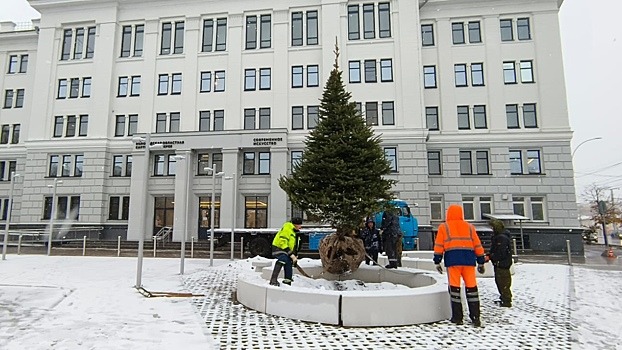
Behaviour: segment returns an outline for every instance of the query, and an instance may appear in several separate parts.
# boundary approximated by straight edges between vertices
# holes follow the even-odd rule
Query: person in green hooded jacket
[[[302,218],[298,217],[294,217],[290,222],[286,222],[274,237],[272,244],[272,254],[277,260],[274,267],[270,281],[270,285],[279,286],[277,279],[282,268],[285,268],[284,272],[285,276],[282,283],[291,285],[293,278],[293,266],[296,266],[297,262],[297,253],[299,246],[299,231],[302,225]]]

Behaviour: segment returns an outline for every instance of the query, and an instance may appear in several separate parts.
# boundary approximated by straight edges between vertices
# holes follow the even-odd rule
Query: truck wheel
[[[249,242],[249,250],[252,256],[256,256],[258,255],[267,258],[271,258],[271,246],[269,242],[265,238],[257,237]]]

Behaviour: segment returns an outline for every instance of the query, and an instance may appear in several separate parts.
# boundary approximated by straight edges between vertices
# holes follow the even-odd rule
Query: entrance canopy
[[[484,214],[481,216],[487,217],[491,219],[504,220],[516,220],[520,221],[529,220],[529,218],[527,217],[516,214],[510,213],[495,213],[493,214]]]

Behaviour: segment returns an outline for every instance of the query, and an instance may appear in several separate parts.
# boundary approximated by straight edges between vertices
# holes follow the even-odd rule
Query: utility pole
[[[604,243],[607,248],[608,245],[608,240],[606,232],[606,216],[605,218],[606,210],[606,203],[605,201],[601,201],[599,197],[600,191],[596,191],[596,197],[597,195],[596,202],[599,215],[600,214],[602,225],[603,235],[604,239]]]
[[[613,229],[612,234],[615,233],[617,233],[617,221],[616,223],[617,216],[616,205],[614,199],[614,189],[618,189],[616,188],[610,188],[611,200],[611,207],[613,210],[614,219],[612,221]]]

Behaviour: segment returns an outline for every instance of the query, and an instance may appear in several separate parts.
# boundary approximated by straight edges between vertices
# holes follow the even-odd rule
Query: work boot
[[[397,262],[395,261],[390,261],[388,265],[385,266],[386,269],[397,269],[398,267]]]
[[[454,287],[450,286],[449,288],[450,298],[450,302],[452,314],[450,321],[451,322],[457,325],[463,325],[463,312],[461,300],[461,291],[460,287]]]
[[[292,281],[291,279],[285,279],[282,281],[283,284],[290,285],[291,287]]]
[[[277,261],[275,264],[271,277],[270,281],[270,285],[277,286],[279,286],[280,285],[277,279],[278,279],[279,274],[281,269],[282,269],[283,265],[280,261]]]
[[[478,290],[477,285],[476,287],[466,288],[467,303],[469,311],[469,316],[472,321],[474,326],[481,327],[480,314],[480,303]]]

